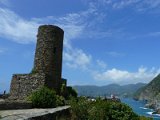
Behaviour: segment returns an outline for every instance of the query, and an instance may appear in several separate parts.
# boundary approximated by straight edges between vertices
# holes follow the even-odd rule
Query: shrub
[[[42,108],[47,108],[56,107],[57,103],[56,104],[57,98],[56,93],[55,91],[50,89],[46,87],[43,87],[37,91],[33,92],[29,97],[29,100],[32,101],[32,105],[33,107]]]
[[[62,84],[60,90],[60,94],[64,97],[66,97],[66,91],[67,93],[66,89],[66,85],[64,84]]]
[[[111,101],[107,101],[98,99],[95,101],[90,101],[85,98],[78,98],[80,99],[75,99],[71,100],[71,105],[72,115],[72,119],[79,120],[150,120],[150,118],[140,117],[136,114],[133,111],[128,105],[118,102]]]
[[[92,120],[92,119],[97,120],[101,119],[104,120],[136,120],[138,119],[138,115],[135,114],[130,107],[124,104],[118,102],[106,101],[98,100],[100,101],[96,101],[94,104],[93,103],[89,112],[89,119]]]
[[[67,98],[71,97],[71,96],[76,98],[77,97],[77,93],[76,90],[71,87],[67,87]]]
[[[65,100],[63,96],[61,96],[57,95],[56,98],[56,104],[57,106],[61,106],[65,105]]]
[[[86,100],[87,99],[80,97],[82,98],[76,99],[72,97],[72,100],[71,98],[70,103],[72,111],[72,118],[75,120],[88,120],[88,119],[89,113],[88,115],[88,110],[90,106],[89,104],[90,102]]]

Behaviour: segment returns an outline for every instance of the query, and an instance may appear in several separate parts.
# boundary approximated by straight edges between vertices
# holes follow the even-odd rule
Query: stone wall
[[[0,112],[1,120],[71,120],[71,115],[70,106],[63,106],[55,108],[39,109],[35,109],[37,108],[31,109],[27,109],[11,110],[1,110]]]
[[[40,87],[45,85],[45,83],[46,75],[43,73],[39,74],[41,73],[37,73],[35,74],[14,74],[12,78],[10,89],[10,96],[9,98],[13,100],[23,100],[34,91],[40,88]]]
[[[63,109],[63,110],[48,114],[38,116],[27,119],[29,120],[71,120],[71,115],[72,117],[70,108],[67,109]]]
[[[5,102],[0,102],[0,110],[11,110],[24,109],[31,109],[32,107],[32,103],[28,102],[26,102],[20,101],[22,102],[18,101],[19,102],[15,101],[3,101]]]
[[[50,25],[41,25],[38,30],[37,41],[35,57],[34,62],[34,71],[38,72],[39,73],[45,73],[47,76],[46,82],[48,83],[48,87],[54,88],[57,92],[60,86],[61,80],[62,62],[63,41],[63,35],[64,33],[62,29],[56,26]]]

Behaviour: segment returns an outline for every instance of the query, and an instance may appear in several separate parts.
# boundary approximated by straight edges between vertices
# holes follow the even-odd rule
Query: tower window
[[[56,53],[56,48],[55,46],[53,52]]]

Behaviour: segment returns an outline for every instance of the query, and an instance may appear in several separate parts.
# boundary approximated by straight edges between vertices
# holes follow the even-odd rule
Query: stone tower
[[[43,25],[38,28],[37,42],[36,51],[35,55],[34,64],[34,71],[40,73],[45,73],[47,77],[46,82],[47,86],[53,88],[57,90],[59,88],[61,80],[62,62],[63,41],[63,37],[64,33],[62,29],[56,26],[50,25]]]
[[[64,31],[60,28],[56,26],[52,25],[43,25],[38,28],[37,42],[35,56],[34,60],[34,64],[32,72],[28,74],[14,74],[12,78],[10,89],[10,99],[14,99],[15,100],[19,99],[23,100],[34,91],[42,87],[43,86],[47,86],[47,87],[55,89],[55,90],[58,94],[60,91],[61,85],[65,83],[66,86],[66,80],[61,78],[62,66],[62,61],[63,43],[63,39]]]

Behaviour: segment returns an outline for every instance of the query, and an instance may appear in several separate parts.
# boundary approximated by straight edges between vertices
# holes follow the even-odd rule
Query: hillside
[[[147,100],[152,102],[156,100],[156,101],[160,101],[160,73],[158,76],[153,79],[150,83],[143,87],[137,90],[137,91],[134,96],[136,99],[141,100]]]
[[[136,84],[131,84],[120,86],[122,85],[115,84],[111,84],[104,86],[99,87],[99,86],[73,86],[73,88],[75,88],[78,93],[79,96],[90,96],[94,97],[99,96],[110,96],[112,94],[116,95],[120,97],[132,97],[133,94],[140,88],[146,85],[147,84],[142,83],[138,83]]]

